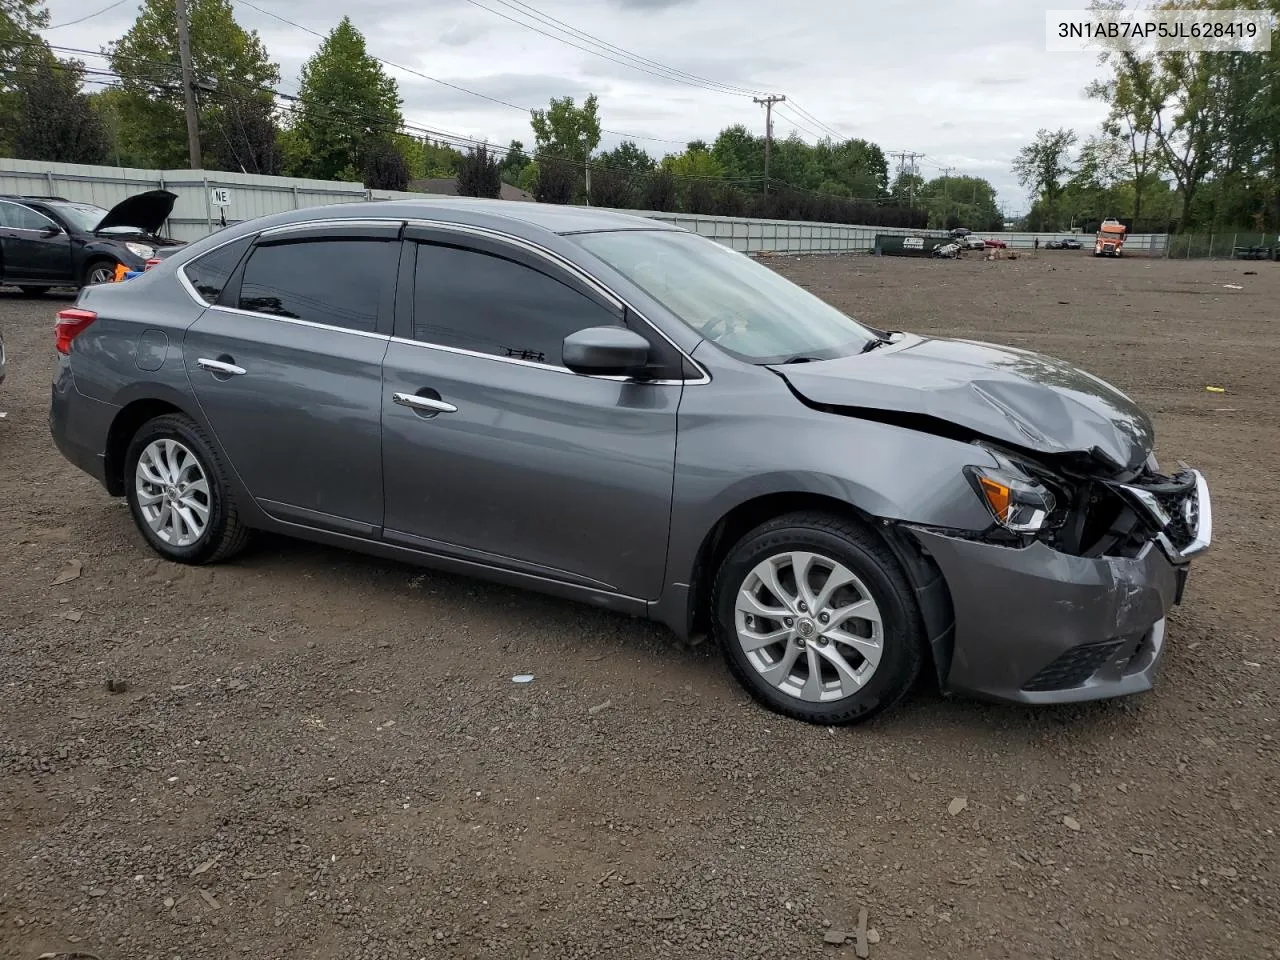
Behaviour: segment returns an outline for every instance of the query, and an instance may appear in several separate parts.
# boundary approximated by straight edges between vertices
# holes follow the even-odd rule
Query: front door
[[[389,340],[399,245],[399,223],[382,226],[346,226],[282,232],[260,238],[218,299],[188,330],[183,348],[186,367],[198,401],[235,470],[264,511],[281,520],[362,536],[376,536],[382,523],[381,365]]]
[[[573,374],[560,364],[563,337],[581,328],[622,323],[621,312],[577,276],[516,245],[446,236],[412,243],[399,286],[410,293],[384,363],[383,455],[386,498],[385,537],[408,545],[641,599],[656,598],[662,588],[669,529],[680,383],[643,383]]]

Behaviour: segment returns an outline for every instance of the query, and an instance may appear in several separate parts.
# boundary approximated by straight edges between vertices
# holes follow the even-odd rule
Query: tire
[[[865,721],[899,701],[913,685],[921,666],[925,643],[920,611],[904,572],[884,542],[859,522],[820,512],[799,512],[769,521],[744,536],[729,552],[718,571],[712,594],[714,632],[731,672],[756,700],[771,710],[804,722],[825,725],[844,725]],[[808,603],[803,612],[797,604],[804,597],[821,600],[822,586],[838,567],[853,579],[831,595],[818,613],[829,617],[822,626]],[[808,594],[795,591],[795,568],[791,554],[818,555],[810,564]],[[755,634],[780,635],[783,639],[749,653],[740,630],[750,639]],[[789,595],[780,602],[758,573],[771,563],[779,589]],[[792,611],[792,624],[744,611],[748,609]],[[819,683],[813,684],[811,664],[819,663]],[[843,661],[847,672],[838,671],[833,653]],[[869,618],[848,615],[854,605]],[[743,590],[751,592],[755,605],[744,598]],[[860,642],[849,644],[850,634]]]
[[[35,298],[41,297],[48,292],[48,287],[38,286],[23,285],[18,288],[24,297]]]
[[[228,472],[204,430],[186,415],[170,414],[154,418],[143,425],[132,438],[125,459],[124,487],[134,522],[152,549],[169,561],[194,565],[210,564],[226,560],[245,548],[251,532],[240,520],[227,478]],[[201,476],[205,482],[203,492],[198,484],[184,489],[183,485]],[[205,513],[203,525],[198,531],[188,520],[200,521],[201,505]],[[144,496],[156,496],[152,491],[161,492],[156,502],[144,503]],[[172,502],[178,503],[181,510],[164,512]],[[148,477],[160,479],[160,483],[149,482]],[[147,459],[140,473],[139,462]]]
[[[86,266],[82,279],[82,286],[89,286],[110,281],[114,275],[115,261],[100,259],[89,262]],[[105,276],[101,271],[106,271]]]

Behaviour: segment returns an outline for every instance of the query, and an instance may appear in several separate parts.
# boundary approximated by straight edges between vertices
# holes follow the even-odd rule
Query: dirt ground
[[[1160,459],[1183,458],[1205,469],[1215,492],[1216,549],[1195,564],[1156,691],[1124,702],[1034,710],[944,699],[927,685],[873,725],[840,731],[799,725],[762,711],[734,685],[714,650],[679,648],[660,628],[558,601],[296,542],[268,539],[228,566],[192,569],[158,562],[132,528],[127,510],[55,453],[46,427],[55,297],[34,302],[0,291],[0,325],[11,357],[0,392],[0,681],[0,957],[30,960],[45,951],[87,951],[105,960],[168,958],[854,957],[854,943],[834,944],[867,909],[871,958],[1280,958],[1280,726],[1275,695],[1280,627],[1280,401],[1280,265],[1097,259],[1048,250],[1012,263],[850,257],[773,258],[771,266],[875,325],[1006,342],[1068,358],[1117,383],[1155,415]],[[106,678],[126,680],[126,692],[108,693]]]

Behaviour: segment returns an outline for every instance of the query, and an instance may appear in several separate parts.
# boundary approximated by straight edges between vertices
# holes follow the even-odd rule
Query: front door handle
[[[393,399],[395,403],[418,410],[433,413],[455,413],[458,408],[454,405],[440,399],[412,394],[398,392],[393,394]]]
[[[196,363],[200,368],[216,374],[233,375],[243,375],[247,373],[246,369],[234,364],[212,359],[203,358],[199,358]]]

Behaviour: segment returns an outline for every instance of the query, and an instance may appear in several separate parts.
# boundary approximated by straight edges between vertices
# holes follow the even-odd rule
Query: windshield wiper
[[[818,362],[822,359],[820,358],[805,354],[797,354],[780,361],[780,365],[813,362]]]

